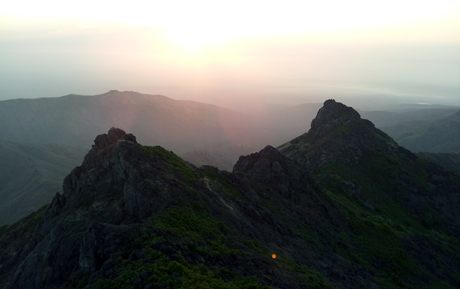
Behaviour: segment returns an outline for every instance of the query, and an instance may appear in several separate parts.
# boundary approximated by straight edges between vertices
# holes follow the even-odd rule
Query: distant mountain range
[[[262,133],[254,134],[256,130],[243,114],[213,105],[189,101],[175,100],[159,95],[149,95],[133,92],[111,91],[103,94],[93,96],[71,95],[56,98],[22,99],[9,100],[0,102],[0,129],[2,133],[1,138],[5,140],[22,143],[39,144],[90,145],[95,135],[108,127],[117,126],[134,132],[145,143],[156,143],[182,153],[196,149],[206,149],[224,145],[246,145],[252,141],[257,142]]]
[[[440,106],[442,107],[434,106],[427,106],[404,107],[392,110],[372,111],[360,111],[363,117],[371,120],[377,127],[382,128],[389,127],[397,125],[404,123],[412,123],[431,121],[435,121],[443,118],[448,117],[453,114],[460,111],[460,107],[450,106]]]
[[[56,98],[22,99],[0,101],[0,128],[2,132],[0,139],[27,144],[56,144],[88,146],[92,141],[94,135],[108,127],[116,126],[134,132],[142,142],[159,144],[181,154],[196,151],[226,152],[226,148],[241,147],[252,150],[263,146],[268,143],[275,145],[287,141],[296,135],[303,133],[315,115],[321,104],[307,104],[291,106],[273,105],[256,112],[243,113],[208,104],[182,100],[174,100],[164,96],[143,94],[135,92],[114,90],[103,94],[91,96],[71,95]],[[460,107],[438,107],[408,106],[398,111],[370,111],[361,113],[409,149],[432,152],[451,152],[457,148],[459,136],[454,132],[460,117]]]
[[[0,228],[0,287],[5,289],[136,288],[311,289],[381,288],[386,289],[459,289],[460,247],[460,176],[418,156],[401,147],[390,137],[352,108],[328,99],[312,122],[310,129],[277,148],[268,146],[258,152],[240,157],[231,173],[207,166],[197,168],[163,147],[140,145],[135,136],[115,127],[97,136],[91,149],[82,162],[65,177],[62,191],[54,197],[50,204],[12,225]]]

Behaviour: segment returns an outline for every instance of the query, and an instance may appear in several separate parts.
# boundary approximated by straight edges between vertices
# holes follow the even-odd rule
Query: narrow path
[[[207,189],[215,195],[222,204],[232,211],[234,211],[234,208],[225,201],[220,195],[220,194],[213,190],[210,185],[210,181],[209,178],[205,177],[204,176],[203,181]]]

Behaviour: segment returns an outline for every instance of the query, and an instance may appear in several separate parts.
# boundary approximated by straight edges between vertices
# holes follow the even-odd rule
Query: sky
[[[69,93],[86,94],[97,94],[113,89],[139,91],[228,105],[255,102],[303,103],[339,95],[345,97],[359,97],[365,100],[384,98],[398,101],[431,102],[460,105],[460,4],[460,0],[347,0],[298,1],[294,0],[273,1],[245,0],[221,1],[213,0],[178,1],[133,0],[129,1],[103,0],[0,0],[0,99],[61,96]]]

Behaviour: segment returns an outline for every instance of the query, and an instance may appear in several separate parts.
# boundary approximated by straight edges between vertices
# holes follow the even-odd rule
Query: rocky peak
[[[70,206],[73,208],[79,208],[85,203],[90,203],[96,200],[103,200],[113,198],[119,198],[124,193],[116,186],[121,186],[131,174],[136,174],[136,164],[141,163],[144,156],[141,145],[137,143],[135,136],[120,129],[112,127],[107,133],[101,134],[96,137],[93,145],[85,157],[81,165],[73,169],[71,173],[64,179],[63,190],[66,206]],[[93,180],[95,179],[107,181],[107,187],[96,190],[88,188],[88,180]],[[61,201],[58,196],[57,200]]]
[[[351,107],[345,105],[339,102],[336,102],[333,98],[325,101],[323,106],[318,112],[316,118],[312,120],[311,127],[311,133],[318,133],[323,134],[337,127],[351,122],[362,121],[359,113]],[[368,122],[371,126],[373,126],[373,123]]]
[[[136,138],[135,136],[131,134],[127,134],[126,132],[121,129],[113,127],[109,129],[108,133],[105,133],[97,136],[94,141],[93,149],[100,150],[102,150],[114,145],[115,144],[120,141],[126,140],[135,143],[137,143]]]
[[[378,153],[390,153],[401,150],[397,144],[388,135],[376,128],[373,123],[366,119],[362,119],[356,110],[332,99],[324,101],[324,105],[319,111],[316,118],[312,121],[311,128],[308,132],[279,147],[279,150],[286,156],[308,166],[313,169],[316,167],[329,163],[358,163],[363,156]]]
[[[139,146],[136,140],[136,138],[133,134],[127,133],[123,130],[118,128],[112,127],[107,133],[101,134],[96,137],[93,145],[91,149],[85,157],[82,167],[88,167],[100,162],[101,158],[109,157],[113,154],[112,152],[117,149],[122,142],[128,145],[135,145]]]

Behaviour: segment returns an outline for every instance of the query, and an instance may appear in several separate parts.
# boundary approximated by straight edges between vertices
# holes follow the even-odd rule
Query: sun
[[[163,34],[167,41],[173,45],[189,53],[197,53],[224,45],[232,40],[231,34],[224,33],[224,29],[214,26],[203,25],[202,23],[190,23],[187,25],[168,26],[163,30]]]

